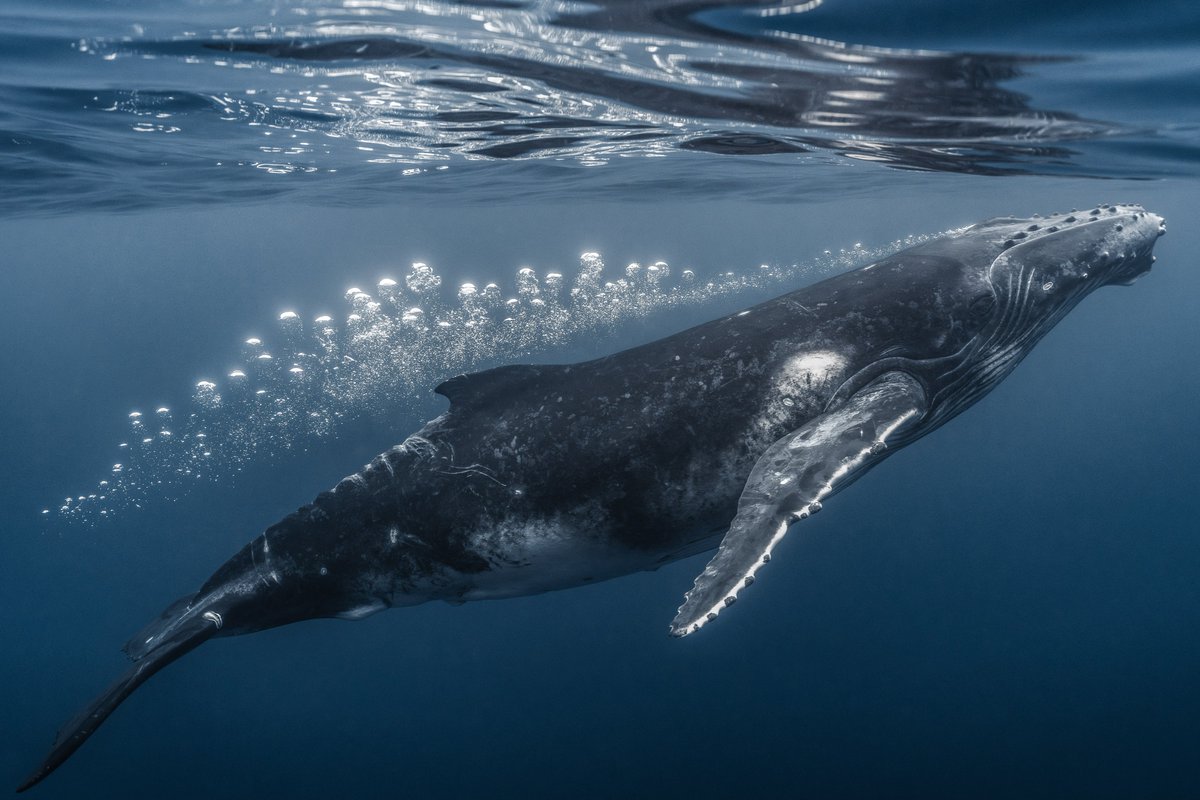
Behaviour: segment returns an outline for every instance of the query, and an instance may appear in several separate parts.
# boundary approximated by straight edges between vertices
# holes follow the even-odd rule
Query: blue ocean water
[[[706,555],[605,584],[519,600],[396,610],[355,623],[322,620],[209,643],[147,683],[64,768],[33,790],[43,797],[703,797],[739,794],[815,797],[1189,797],[1200,782],[1197,512],[1200,283],[1195,267],[1200,129],[1200,10],[1191,2],[888,2],[856,0],[779,4],[349,0],[293,3],[8,1],[0,7],[0,369],[3,376],[0,593],[8,655],[2,663],[0,766],[15,786],[45,753],[55,730],[125,666],[119,644],[263,529],[443,410],[430,387],[452,373],[515,360],[582,360],[652,339],[897,249],[908,241],[990,217],[1135,201],[1168,219],[1154,271],[1133,286],[1102,289],[1072,312],[1002,386],[958,419],[881,465],[788,536],[752,591],[699,636],[670,640],[664,630]],[[556,310],[553,297],[598,265],[605,281],[626,280],[615,307]],[[453,332],[494,281],[505,328],[481,337]]]

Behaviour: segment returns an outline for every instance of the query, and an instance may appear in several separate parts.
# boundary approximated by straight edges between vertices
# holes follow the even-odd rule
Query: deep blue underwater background
[[[443,409],[427,387],[404,398],[366,391],[331,437],[252,438],[250,455],[184,493],[169,487],[169,469],[142,468],[138,503],[64,516],[61,497],[92,494],[120,456],[131,409],[187,408],[196,381],[240,365],[240,340],[274,335],[279,312],[346,314],[342,293],[425,261],[439,269],[448,298],[462,281],[511,283],[518,266],[572,273],[581,251],[602,251],[614,279],[630,260],[691,267],[701,279],[949,229],[993,216],[1135,201],[1168,219],[1154,270],[1133,286],[1102,289],[1075,309],[995,392],[949,424],[881,465],[789,534],[751,592],[699,635],[672,641],[665,628],[707,555],[605,584],[519,600],[395,610],[359,622],[317,621],[207,644],[149,682],[34,797],[544,798],[683,797],[1193,797],[1200,794],[1200,413],[1200,20],[1195,3],[835,1],[789,7],[692,3],[191,3],[9,0],[0,6],[0,587],[0,773],[15,787],[49,747],[55,730],[125,666],[120,644],[262,530]],[[767,297],[762,287],[741,289],[528,353],[486,352],[483,359],[589,359]]]

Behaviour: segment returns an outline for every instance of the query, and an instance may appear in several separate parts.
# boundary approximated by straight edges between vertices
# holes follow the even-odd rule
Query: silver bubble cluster
[[[708,302],[776,286],[791,288],[834,274],[933,237],[912,236],[875,251],[857,245],[804,265],[764,266],[740,273],[724,272],[704,281],[691,269],[676,270],[662,261],[608,271],[599,253],[583,253],[573,280],[554,270],[540,276],[528,266],[518,270],[511,294],[495,283],[463,283],[450,299],[440,276],[425,263],[414,264],[402,281],[384,277],[370,292],[354,286],[345,292],[346,312],[340,317],[321,315],[306,324],[293,310],[280,313],[272,342],[249,337],[241,346],[241,365],[220,378],[206,377],[196,383],[186,408],[178,412],[167,407],[129,413],[129,435],[119,446],[108,475],[95,488],[42,511],[47,518],[93,523],[156,500],[177,498],[198,482],[228,479],[252,462],[272,460],[336,434],[342,424],[398,410],[414,410],[435,384],[453,375],[524,358],[588,337],[591,342],[618,329],[620,323],[679,307],[699,307]]]

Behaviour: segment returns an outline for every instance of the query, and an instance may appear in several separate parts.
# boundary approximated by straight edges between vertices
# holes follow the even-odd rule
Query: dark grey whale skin
[[[575,365],[511,366],[450,379],[436,389],[451,400],[448,412],[257,537],[214,573],[196,594],[181,599],[125,646],[135,664],[62,731],[48,757],[18,790],[33,786],[69,757],[125,697],[156,671],[210,638],[259,630],[315,617],[358,618],[384,608],[440,599],[453,602],[537,593],[643,571],[716,546],[736,513],[740,493],[756,461],[771,444],[831,410],[882,374],[901,372],[918,381],[927,401],[922,418],[890,452],[937,427],[991,389],[1075,303],[1098,285],[1129,282],[1148,270],[1163,220],[1135,206],[1109,206],[1046,218],[989,220],[715,321],[606,357]]]
[[[452,401],[449,411],[336,487],[266,531],[213,577],[199,596],[270,563],[302,579],[268,589],[290,595],[275,615],[226,615],[226,625],[245,630],[346,611],[347,603],[396,605],[427,599],[476,599],[479,575],[509,571],[523,593],[560,588],[558,574],[524,577],[541,565],[520,556],[543,525],[560,525],[588,544],[587,554],[610,555],[612,562],[580,566],[575,584],[648,568],[715,546],[733,516],[744,479],[765,447],[823,411],[843,382],[886,358],[943,358],[958,352],[980,323],[980,315],[960,314],[983,289],[958,279],[959,261],[940,253],[912,252],[883,262],[870,273],[852,272],[658,341],[579,365],[507,367],[453,379],[437,388]],[[777,375],[786,361],[807,350],[836,350],[846,362],[830,379],[796,388],[790,406],[780,402]],[[930,286],[955,285],[929,304]]]

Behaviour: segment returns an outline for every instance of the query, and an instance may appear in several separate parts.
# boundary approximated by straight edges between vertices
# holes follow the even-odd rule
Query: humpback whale
[[[361,618],[380,610],[438,599],[454,603],[548,592],[628,574],[716,548],[670,625],[673,636],[690,635],[717,617],[756,577],[785,533],[882,460],[957,415],[993,388],[1077,302],[1098,286],[1130,283],[1149,270],[1164,220],[1136,205],[1104,205],[1084,212],[988,220],[723,318],[613,355],[578,364],[506,366],[449,379],[435,389],[450,401],[446,412],[248,543],[195,592],[177,601],[124,646],[133,665],[61,730],[49,754],[17,791],[36,785],[66,760],[134,690],[159,670],[208,640],[320,617]]]

